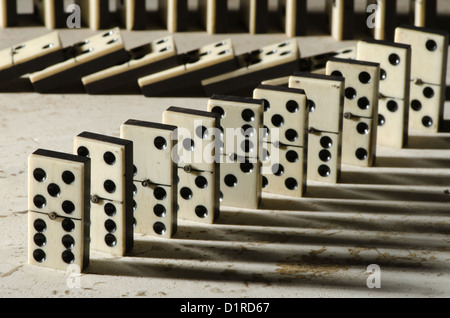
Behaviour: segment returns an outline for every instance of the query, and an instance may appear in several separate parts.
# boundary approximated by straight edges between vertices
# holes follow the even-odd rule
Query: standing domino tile
[[[337,183],[340,176],[341,166],[342,134],[345,81],[343,77],[297,72],[289,79],[289,87],[294,88],[303,89],[308,97],[310,110],[309,119],[308,152],[307,168],[308,176],[308,180],[325,182],[330,183]]]
[[[109,0],[75,0],[75,3],[80,6],[81,10],[81,19],[83,23],[93,30],[98,30],[103,29],[109,27],[110,21]]]
[[[221,194],[221,206],[228,206],[255,209],[258,208],[261,197],[261,183],[259,154],[260,146],[260,133],[263,123],[263,101],[250,98],[231,96],[214,95],[208,100],[207,110],[220,115],[221,130],[223,129],[222,147],[220,153],[221,157],[220,174],[222,176],[220,184]]]
[[[158,5],[158,9],[162,22],[166,27],[168,31],[172,33],[186,31],[188,28],[188,0],[159,0]]]
[[[268,25],[268,0],[240,0],[240,8],[244,24],[250,34],[266,33],[268,29],[267,27]]]
[[[144,29],[146,25],[146,5],[145,0],[117,0],[117,11],[120,18],[123,24],[127,30],[137,30]]]
[[[218,219],[220,212],[219,193],[220,195],[220,171],[219,144],[220,138],[216,137],[216,132],[220,123],[219,116],[213,113],[183,108],[171,107],[163,113],[163,123],[166,124],[177,126],[178,143],[174,149],[173,159],[177,159],[178,171],[178,195],[179,217],[182,219],[211,224]]]
[[[89,265],[90,245],[90,204],[89,200],[90,188],[90,159],[72,155],[47,150],[39,149],[29,156],[28,198],[28,263],[34,265],[66,271],[70,265],[78,266],[80,272]]]
[[[419,27],[430,27],[436,25],[437,13],[437,0],[411,0],[411,11],[413,15],[414,26]]]
[[[17,7],[17,3],[16,0],[0,0],[0,28],[5,28],[17,25],[18,21]]]
[[[372,29],[374,39],[379,40],[393,40],[394,36],[397,7],[397,0],[368,0],[368,8],[371,9],[373,8],[373,16],[374,20],[369,21],[375,24]]]
[[[119,29],[116,28],[94,36],[74,45],[66,50],[68,58],[62,62],[51,66],[37,72],[30,74],[30,80],[37,92],[45,92],[72,84],[80,84],[83,77],[109,67],[126,62],[128,59],[128,55],[124,48],[124,43]]]
[[[65,26],[65,24],[64,1],[62,0],[34,0],[34,4],[35,12],[40,20],[44,24],[47,29],[53,29]]]
[[[38,71],[63,60],[64,56],[62,45],[59,36],[58,32],[53,32],[39,37],[0,51],[0,83],[9,81],[20,77],[23,75]]]
[[[180,89],[190,87],[200,86],[203,79],[234,70],[236,69],[236,64],[233,46],[231,40],[226,40],[214,43],[186,53],[179,56],[179,61],[180,65],[163,71],[140,78],[138,82],[145,96],[156,96]]]
[[[411,49],[410,45],[401,44],[375,40],[366,40],[358,42],[357,48],[357,60],[369,61],[380,64],[380,79],[379,90],[380,94],[377,139],[377,145],[396,148],[402,148],[407,144],[408,136],[408,110],[409,100],[411,64]]]
[[[288,37],[294,37],[304,35],[306,34],[306,30],[307,8],[307,0],[279,0],[278,5],[278,12],[281,25],[285,32]]]
[[[209,34],[224,33],[228,31],[228,0],[199,0],[198,8],[201,20],[201,22]]]
[[[84,132],[74,138],[74,152],[80,156],[91,158],[91,239],[91,247],[96,250],[108,253],[117,256],[122,256],[133,248],[133,212],[135,205],[133,198],[133,145],[132,141],[96,134]]]
[[[135,223],[135,227],[134,231],[138,233],[169,238],[175,234],[177,229],[177,184],[173,181],[177,179],[177,166],[172,159],[172,150],[176,144],[176,135],[173,134],[177,127],[155,123],[133,120],[129,120],[121,126],[121,138],[133,141],[134,179],[134,199],[136,203],[136,208],[134,213]]]
[[[137,80],[142,77],[162,71],[176,66],[178,61],[177,50],[172,35],[152,41],[151,43],[140,46],[129,51],[129,60],[123,64],[117,65],[111,67],[89,75],[82,78],[82,81],[86,90],[90,94],[95,94],[113,90],[131,84],[138,86]]]
[[[370,167],[374,164],[376,156],[377,127],[378,113],[379,85],[380,71],[379,64],[370,62],[333,58],[327,63],[326,74],[345,78],[345,96],[344,109],[342,155],[342,164]]]
[[[238,65],[238,69],[209,78],[202,81],[203,88],[207,97],[216,94],[232,94],[239,95],[243,94],[251,96],[255,87],[259,85],[261,81],[273,78],[276,76],[285,76],[292,75],[293,72],[299,69],[300,52],[296,40],[291,40],[278,43],[247,53],[241,55],[236,58]]]
[[[335,40],[340,41],[350,39],[353,37],[354,19],[354,0],[327,0],[327,8],[331,33],[331,35]]]
[[[309,111],[307,98],[304,91],[300,89],[261,85],[254,90],[254,98],[261,99],[264,101],[264,128],[263,149],[261,155],[262,166],[267,169],[262,172],[263,176],[262,187],[263,192],[298,197],[302,197],[306,190],[307,170],[307,153],[308,121]]]
[[[409,128],[426,132],[437,132],[444,119],[444,110],[447,66],[449,37],[449,33],[445,31],[440,31],[409,26],[403,26],[396,29],[395,42],[411,45],[411,82],[410,95]]]

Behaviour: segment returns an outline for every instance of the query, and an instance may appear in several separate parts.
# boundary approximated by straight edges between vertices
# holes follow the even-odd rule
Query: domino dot
[[[57,184],[51,183],[47,188],[47,190],[50,196],[54,197],[58,197],[61,193],[61,189],[60,188]]]
[[[47,203],[45,197],[44,197],[41,195],[36,195],[33,200],[34,205],[38,208],[41,209],[45,207]]]
[[[263,136],[264,138],[268,138],[270,134],[270,129],[266,126],[264,126],[263,131]]]
[[[396,54],[394,53],[389,56],[389,61],[391,65],[396,66],[400,64],[400,57]]]
[[[40,182],[44,182],[45,181],[47,177],[46,173],[43,169],[39,168],[38,168],[33,171],[33,177],[34,177],[36,181]]]
[[[433,40],[428,40],[425,45],[427,49],[427,50],[432,52],[437,50],[437,43]]]
[[[224,180],[225,184],[229,187],[236,187],[238,182],[237,178],[233,175],[230,174],[230,175],[225,176]]]
[[[254,144],[249,140],[244,140],[241,144],[241,148],[244,152],[248,153],[253,151],[254,147]]]
[[[111,36],[113,33],[113,31],[109,31],[105,33],[101,36],[106,37]]]
[[[111,194],[115,192],[116,191],[116,187],[115,183],[111,180],[106,180],[104,183],[104,187],[105,191],[106,191]]]
[[[43,263],[46,259],[46,254],[43,250],[39,249],[38,249],[33,252],[33,258],[34,258],[36,262]]]
[[[333,71],[331,74],[332,76],[343,77],[343,74],[339,71]]]
[[[166,149],[167,145],[167,142],[165,138],[159,136],[154,139],[154,145],[158,150],[162,150]]]
[[[299,160],[299,156],[297,152],[292,150],[291,150],[286,153],[286,160],[291,163],[294,163],[298,161]]]
[[[270,110],[271,106],[270,102],[268,100],[264,99],[263,100],[264,104],[263,102],[264,108],[264,112],[268,112]]]
[[[398,109],[398,103],[396,101],[392,100],[391,100],[387,102],[387,109],[391,112],[396,112]]]
[[[422,103],[418,100],[413,100],[411,103],[411,108],[415,111],[420,111],[422,108]]]
[[[329,149],[333,146],[333,142],[331,138],[326,136],[321,138],[320,143],[323,148]]]
[[[105,228],[109,233],[113,233],[116,232],[117,228],[117,227],[116,223],[112,220],[108,219],[109,220],[106,220],[104,224]]]
[[[272,167],[272,171],[274,175],[278,176],[282,176],[283,175],[285,171],[283,166],[280,164],[274,164]]]
[[[208,182],[206,178],[202,176],[198,176],[195,180],[195,183],[197,187],[201,189],[205,189],[208,185]]]
[[[359,81],[363,84],[367,84],[370,83],[371,79],[371,75],[367,72],[366,73],[365,71],[360,73],[358,79],[359,77]]]
[[[41,233],[38,233],[34,235],[33,240],[36,245],[40,247],[42,247],[46,245],[47,244],[47,240],[45,236]]]
[[[267,188],[268,186],[268,182],[269,184],[267,177],[263,176],[262,179],[262,188]]]
[[[68,185],[72,184],[75,180],[75,177],[73,173],[69,171],[64,171],[62,175],[62,181]]]
[[[322,150],[321,152],[320,150],[319,156],[320,160],[324,162],[329,162],[332,158],[332,157],[331,153],[327,150]]]
[[[68,264],[72,264],[75,260],[75,258],[74,254],[70,251],[67,250],[62,253],[62,258],[64,262]]]
[[[62,207],[63,211],[67,214],[72,214],[75,210],[75,205],[70,201],[67,200],[62,203]]]
[[[382,81],[387,79],[387,74],[385,70],[384,69],[380,69],[380,80],[382,80]]]
[[[36,219],[33,224],[34,227],[37,232],[42,233],[46,231],[47,227],[46,222],[44,220],[40,219]]]
[[[248,109],[246,109],[242,112],[241,116],[243,120],[247,122],[251,122],[255,120],[255,114],[252,110]]]
[[[426,98],[430,99],[434,97],[434,91],[431,87],[427,87],[423,90],[423,94]]]
[[[113,38],[115,39],[111,39],[111,40],[107,42],[107,46],[108,45],[112,44],[118,41],[118,38]]]
[[[321,165],[318,170],[319,175],[323,177],[327,177],[331,175],[331,169],[326,165]]]
[[[163,217],[165,217],[166,213],[166,209],[163,205],[159,204],[158,204],[154,206],[153,211],[155,215],[162,218]]]
[[[370,102],[367,97],[363,97],[357,100],[359,101],[357,102],[358,106],[361,110],[366,110],[370,108]]]
[[[138,190],[135,184],[133,184],[133,196],[136,196],[138,191]]]
[[[346,98],[352,100],[356,98],[357,94],[356,90],[354,88],[350,87],[345,90],[345,94]]]
[[[295,130],[291,129],[288,129],[285,133],[285,135],[286,139],[292,142],[296,141],[298,138],[298,134]]]
[[[115,155],[111,152],[106,152],[103,157],[105,162],[109,165],[114,165],[116,161],[116,159]]]
[[[133,176],[136,176],[138,172],[138,170],[136,166],[134,164],[133,167]]]
[[[223,108],[219,106],[216,106],[212,108],[212,112],[219,114],[221,119],[223,119],[225,116],[225,112]]]
[[[192,199],[193,195],[193,194],[192,190],[186,187],[185,187],[180,190],[180,194],[183,199],[188,200]]]
[[[378,117],[378,125],[380,126],[384,126],[386,122],[385,118],[384,116],[380,114]]]
[[[249,173],[253,172],[254,166],[252,163],[241,163],[240,166],[241,171],[245,173]]]
[[[153,227],[154,232],[159,235],[164,235],[166,232],[166,227],[163,223],[159,222],[156,222]]]
[[[77,149],[77,154],[80,156],[84,157],[88,157],[89,155],[89,151],[86,147],[82,146]]]
[[[224,196],[222,192],[223,191],[220,191],[219,196],[219,202],[222,202],[224,198]]]
[[[196,133],[197,137],[201,138],[202,139],[206,139],[208,136],[208,129],[206,127],[202,126],[198,126],[196,129]]]
[[[75,242],[74,238],[70,235],[65,235],[64,237],[63,235],[62,241],[61,241],[64,247],[67,249],[73,248],[75,246]]]
[[[289,54],[292,52],[290,51],[285,51],[281,53],[280,52],[280,56],[284,56]]]
[[[433,125],[433,121],[431,117],[427,116],[425,116],[424,118],[423,116],[422,123],[423,125],[428,128],[432,126]]]
[[[158,200],[164,200],[166,198],[167,194],[166,190],[165,189],[161,187],[156,187],[154,191],[154,197]]]
[[[297,180],[296,180],[293,178],[287,178],[285,181],[285,186],[290,190],[296,190],[298,188],[298,184]]]
[[[298,112],[299,108],[299,106],[297,102],[292,100],[291,100],[286,103],[286,108],[290,113],[294,113]]]
[[[314,112],[316,108],[316,105],[314,101],[310,100],[309,101],[309,109],[310,113]]]
[[[366,160],[368,157],[368,151],[362,148],[358,148],[355,153],[356,157],[360,160]]]
[[[195,146],[194,140],[190,139],[191,138],[187,138],[183,140],[183,146],[185,150],[189,151],[193,151]]]
[[[270,154],[268,150],[267,149],[263,149],[262,154],[262,160],[265,161],[269,160],[270,158]]]
[[[107,246],[112,247],[116,246],[117,242],[117,241],[116,237],[112,234],[107,234],[105,237],[105,242]]]
[[[111,203],[107,203],[106,205],[105,203],[104,210],[105,214],[111,217],[112,217],[117,214],[116,213],[117,211],[115,206]]]
[[[67,219],[67,218],[63,220],[61,224],[64,231],[69,232],[73,232],[75,229],[75,224],[71,219]]]
[[[254,136],[255,132],[255,130],[252,126],[248,125],[244,125],[241,129],[241,131],[242,135],[246,137],[250,137]]]
[[[208,209],[207,211],[206,207],[200,205],[195,208],[195,214],[200,218],[206,218],[208,214]]]
[[[280,115],[274,115],[271,120],[273,125],[276,127],[282,127],[284,124],[284,118]]]
[[[357,128],[358,133],[362,135],[365,135],[369,133],[369,126],[365,123],[359,123],[356,128]]]

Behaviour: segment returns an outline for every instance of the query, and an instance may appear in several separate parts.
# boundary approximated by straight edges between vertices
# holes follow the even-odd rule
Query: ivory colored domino
[[[380,64],[362,61],[333,58],[327,62],[326,74],[331,75],[345,77],[345,96],[344,109],[342,155],[342,163],[344,164],[368,167],[374,164],[376,156],[377,128],[378,113]]]
[[[307,95],[310,109],[309,120],[308,151],[308,180],[325,182],[330,183],[337,183],[340,176],[341,166],[342,134],[345,81],[344,77],[334,76],[330,76],[301,72],[297,72],[289,79],[289,87],[294,88],[303,89]]]
[[[52,65],[40,71],[30,74],[30,80],[37,92],[45,92],[72,84],[82,83],[81,79],[83,77],[114,65],[121,64],[128,60],[128,55],[124,47],[124,43],[119,29],[115,28],[96,35],[74,45],[70,48],[66,49],[67,58],[63,61],[57,64]]]
[[[0,28],[5,28],[17,25],[18,21],[17,7],[17,3],[16,0],[0,0]]]
[[[97,30],[104,29],[110,27],[110,21],[109,0],[75,0],[75,3],[80,6],[81,10],[81,18],[82,22],[86,25],[92,30]]]
[[[74,153],[80,156],[89,157],[91,161],[91,243],[92,249],[116,256],[123,256],[133,248],[133,226],[134,220],[133,213],[135,205],[133,198],[133,145],[132,141],[87,132],[83,132],[74,138]]]
[[[437,0],[411,0],[411,7],[413,14],[414,26],[419,27],[428,27],[432,26],[436,24],[437,14]]]
[[[90,251],[90,204],[89,200],[90,190],[90,176],[91,170],[90,159],[77,156],[43,149],[39,149],[29,156],[28,163],[29,172],[28,183],[28,264],[66,271],[69,266],[77,266],[80,272],[88,266]]]
[[[407,106],[409,104],[411,64],[411,46],[409,45],[376,40],[366,40],[358,42],[357,48],[357,60],[369,61],[380,64],[380,79],[379,90],[380,94],[377,139],[377,145],[395,148],[401,148],[407,145],[408,137],[408,130],[409,110]]]
[[[177,127],[163,124],[133,120],[129,120],[121,126],[121,138],[133,141],[134,181],[134,200],[136,203],[136,208],[134,213],[135,225],[134,232],[161,237],[170,238],[176,233],[177,227],[177,185],[176,181],[178,177],[177,166],[172,159],[172,150],[175,146],[177,142],[177,137],[174,133]]]
[[[393,40],[394,36],[396,16],[397,10],[397,0],[367,0],[368,8],[374,8],[373,15],[374,20],[369,21],[375,24],[372,30],[371,28],[374,39],[379,40]]]
[[[11,47],[0,51],[0,83],[9,81],[20,77],[23,75],[38,71],[56,63],[63,61],[64,57],[63,49],[59,35],[56,31],[55,31]]]
[[[168,36],[163,38],[157,39],[148,44],[137,47],[129,51],[129,60],[122,64],[110,67],[89,75],[82,78],[83,85],[89,94],[95,94],[113,90],[133,83],[138,86],[137,82],[139,78],[165,70],[176,66],[178,62],[177,50],[174,40],[172,36]]]
[[[220,125],[223,130],[222,147],[220,150],[222,162],[220,166],[221,184],[220,182],[221,196],[221,205],[254,209],[258,208],[261,198],[261,182],[259,170],[260,162],[259,156],[260,144],[260,133],[263,123],[263,101],[251,98],[232,96],[214,95],[209,99],[207,107],[208,111],[218,114],[220,117]]]
[[[200,16],[201,22],[209,34],[224,33],[228,31],[228,0],[199,0],[198,8]]]
[[[268,0],[240,0],[240,8],[243,22],[245,26],[250,34],[266,33],[268,29]]]
[[[166,27],[168,31],[172,33],[186,31],[188,27],[188,0],[159,0],[158,5],[159,5],[158,10],[160,14],[160,17],[163,23]]]
[[[127,30],[140,30],[146,27],[146,0],[117,0],[117,11],[120,19]]]
[[[195,50],[186,53],[179,56],[179,65],[175,67],[137,79],[142,91],[145,96],[157,96],[171,92],[183,88],[194,86],[201,86],[201,80],[237,69],[236,64],[233,45],[230,39],[207,45]]]
[[[281,25],[285,31],[286,35],[289,37],[294,37],[304,35],[306,34],[307,2],[306,0],[279,0],[278,5],[278,13]]]
[[[173,158],[177,158],[178,175],[179,179],[178,186],[178,194],[179,216],[182,219],[209,224],[213,223],[218,219],[220,212],[220,158],[219,143],[220,139],[217,135],[217,131],[220,121],[219,116],[214,113],[176,107],[171,107],[163,113],[163,123],[165,124],[177,126],[178,143],[174,150]]]
[[[331,35],[335,40],[339,41],[351,39],[353,37],[354,19],[354,0],[327,0],[327,10],[328,12]]]
[[[264,47],[258,50],[243,54],[237,57],[238,69],[208,78],[202,81],[202,85],[206,95],[210,96],[214,94],[234,94],[239,95],[244,94],[252,96],[253,89],[263,81],[276,77],[289,76],[299,69],[300,52],[296,40],[292,39]]]
[[[65,26],[66,21],[65,17],[64,0],[34,0],[34,5],[35,11],[40,21],[44,24],[47,29],[52,29],[59,28]]]
[[[410,26],[401,26],[396,29],[395,42],[411,45],[411,76],[410,93],[409,128],[425,132],[437,132],[444,119],[444,111],[447,67],[449,36],[449,32]]]

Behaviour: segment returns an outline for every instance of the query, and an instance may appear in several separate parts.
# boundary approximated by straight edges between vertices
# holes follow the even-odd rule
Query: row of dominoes
[[[280,23],[287,35],[292,37],[305,34],[307,26],[307,0],[278,0],[277,9]],[[327,0],[327,9],[332,37],[339,39],[351,37],[353,30],[354,0]],[[201,22],[208,33],[225,33],[229,30],[228,5],[228,0],[200,0],[198,4],[198,10]],[[188,0],[158,0],[158,12],[161,20],[169,32],[179,32],[188,30],[189,15]],[[240,0],[240,8],[243,23],[251,34],[268,32],[268,26],[269,4],[268,0]],[[84,24],[95,30],[107,28],[111,25],[111,16],[109,1],[99,0],[78,0],[74,2],[80,6],[82,20]],[[144,29],[147,23],[146,0],[117,0],[117,15],[127,30]],[[65,11],[63,0],[33,0],[35,12],[45,26],[50,29],[65,27],[67,15]],[[375,19],[379,25],[374,31],[375,39],[386,39],[393,31],[396,12],[396,0],[367,0],[367,5],[376,4]],[[423,27],[433,22],[437,14],[437,0],[411,0],[411,9],[415,26]],[[0,28],[16,25],[18,20],[16,0],[0,0]]]

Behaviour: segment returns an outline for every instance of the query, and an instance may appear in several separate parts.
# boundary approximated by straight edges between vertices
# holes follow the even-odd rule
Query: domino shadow
[[[374,167],[381,167],[404,168],[427,168],[446,169],[450,169],[450,158],[437,158],[415,157],[377,157]]]
[[[407,149],[442,150],[450,150],[450,135],[446,134],[436,135],[415,135],[409,136],[408,141]],[[444,126],[448,129],[450,125],[449,121],[445,121]]]
[[[25,77],[22,77],[17,79],[6,82],[0,84],[0,93],[29,93],[34,92],[34,89],[29,79]]]

